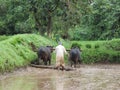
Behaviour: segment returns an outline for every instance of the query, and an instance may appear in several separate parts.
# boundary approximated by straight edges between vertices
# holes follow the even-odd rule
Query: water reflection
[[[38,80],[38,83],[37,83],[40,90],[64,90],[64,79],[65,75],[64,77],[64,72],[60,71],[55,71],[51,73],[47,73],[46,75],[41,75]]]
[[[114,67],[110,69],[111,66],[107,67],[107,69],[102,66],[99,66],[99,68],[88,66],[86,67],[82,67],[77,71],[69,71],[71,72],[63,71],[52,70],[40,69],[34,69],[33,72],[31,68],[31,71],[29,73],[22,75],[16,74],[18,75],[12,75],[4,79],[0,80],[0,90],[119,90],[120,86],[120,66],[114,66]]]
[[[34,85],[36,85],[36,81],[31,78],[27,76],[18,76],[14,77],[7,78],[4,80],[0,81],[0,90],[38,90],[36,86]]]
[[[20,76],[19,75],[17,76],[9,77],[5,79],[0,81],[0,90],[64,90],[64,78],[63,80],[64,76],[64,72],[60,71],[57,71],[53,72],[45,72],[42,74],[43,73],[38,74],[34,74],[30,75],[32,74]]]
[[[65,72],[61,72],[61,74],[59,71],[58,73],[54,73],[54,77],[56,78],[52,78],[55,80],[53,80],[54,82],[55,90],[64,90],[64,82],[65,84],[64,79],[64,75],[63,77],[64,73]]]

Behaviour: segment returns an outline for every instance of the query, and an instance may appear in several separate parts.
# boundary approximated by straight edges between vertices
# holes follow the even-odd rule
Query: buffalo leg
[[[78,61],[79,65],[80,68],[80,63],[81,63],[79,59]]]
[[[40,65],[41,58],[38,58],[38,65]]]
[[[49,65],[51,65],[51,58],[49,61]]]
[[[76,69],[76,65],[77,61],[75,59],[74,66]]]
[[[44,65],[47,65],[47,59],[42,60],[44,61]]]

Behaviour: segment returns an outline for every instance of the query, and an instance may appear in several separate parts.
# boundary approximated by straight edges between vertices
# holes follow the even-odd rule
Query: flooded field
[[[81,65],[81,67],[74,71],[61,71],[49,69],[44,69],[29,67],[28,68],[19,70],[9,74],[3,75],[0,76],[0,90],[120,90],[120,65]]]

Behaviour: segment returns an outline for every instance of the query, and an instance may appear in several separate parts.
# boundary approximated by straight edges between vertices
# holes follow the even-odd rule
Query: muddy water
[[[60,71],[48,69],[44,69],[29,67],[27,69],[23,70],[19,70],[9,74],[3,75],[0,76],[0,90],[120,90],[120,65],[80,65],[82,66],[75,71]]]

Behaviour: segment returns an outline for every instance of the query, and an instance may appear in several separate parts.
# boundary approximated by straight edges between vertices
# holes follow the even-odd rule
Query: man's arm
[[[66,47],[63,47],[65,54],[69,55],[65,48]]]

